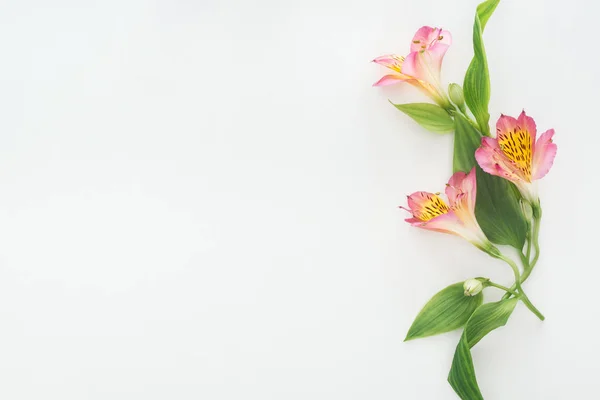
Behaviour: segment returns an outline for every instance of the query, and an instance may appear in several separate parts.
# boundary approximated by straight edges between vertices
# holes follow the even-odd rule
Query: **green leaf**
[[[468,173],[477,163],[475,157],[475,151],[481,144],[481,139],[482,137],[479,131],[474,128],[461,114],[455,115],[454,124],[455,135],[454,140],[453,163],[453,172],[462,171]]]
[[[477,343],[486,335],[493,330],[499,327],[504,326],[512,313],[518,300],[517,298],[513,298],[493,303],[488,303],[481,306],[475,311],[467,323],[460,340],[457,346],[448,378],[448,381],[459,397],[464,400],[484,400],[477,383],[473,362],[470,350]]]
[[[479,17],[482,33],[487,23],[500,1],[501,0],[488,0],[478,5],[477,10],[477,16]]]
[[[425,129],[437,133],[443,133],[452,132],[454,125],[452,119],[448,112],[438,105],[427,103],[392,104],[398,109],[403,112],[414,120]]]
[[[454,356],[451,369],[448,377],[448,381],[458,396],[464,400],[484,400],[479,388],[476,378],[472,357],[464,331],[457,346]]]
[[[481,134],[461,114],[456,114],[454,119],[455,127],[453,166],[454,172],[460,171],[468,172],[476,165],[477,183],[477,195],[475,213],[480,226],[490,241],[497,244],[513,246],[519,250],[523,248],[527,232],[527,225],[520,207],[518,192],[512,183],[502,178],[488,174],[481,170],[477,164],[474,155],[481,142]]]
[[[485,50],[482,37],[483,31],[488,21],[500,0],[489,0],[480,4],[477,8],[473,30],[473,40],[474,56],[465,75],[464,84],[463,84],[465,100],[469,108],[477,121],[479,128],[484,134],[489,135],[489,116],[488,108],[490,97],[490,80]]]
[[[431,336],[451,331],[462,327],[468,320],[472,314],[481,304],[483,300],[483,294],[480,293],[475,296],[464,296],[463,281],[449,286],[436,294],[422,309],[414,321],[407,334],[405,341]]]
[[[477,178],[478,188],[475,212],[476,217],[482,229],[490,241],[497,244],[505,245],[509,245],[520,251],[523,249],[527,234],[527,223],[524,218],[519,202],[519,196],[515,191],[512,183],[502,178],[485,173],[478,165],[477,167]]]
[[[466,336],[468,341],[469,347],[473,347],[485,336],[490,332],[495,329],[505,325],[513,311],[519,299],[513,298],[491,303],[487,303],[480,306],[472,315],[465,328]]]

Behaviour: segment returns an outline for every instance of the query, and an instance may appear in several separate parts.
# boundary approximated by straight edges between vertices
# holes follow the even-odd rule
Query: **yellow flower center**
[[[526,181],[531,182],[532,148],[532,139],[529,132],[517,126],[513,131],[499,133],[497,137],[499,146],[508,159],[509,158],[522,173]]]
[[[426,200],[420,208],[413,213],[414,217],[419,219],[425,222],[430,220],[449,211],[449,207],[445,203],[437,194],[432,195],[427,195]]]

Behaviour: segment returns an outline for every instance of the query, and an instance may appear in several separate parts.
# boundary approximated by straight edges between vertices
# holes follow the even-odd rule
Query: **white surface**
[[[376,89],[369,87],[384,71],[368,61],[385,52],[405,52],[415,30],[424,24],[445,26],[455,38],[444,64],[444,81],[460,81],[471,56],[471,25],[477,1],[305,1],[30,1],[10,1],[0,4],[0,106],[0,399],[137,399],[276,400],[309,399],[456,399],[446,379],[458,333],[407,343],[401,342],[412,320],[427,299],[445,285],[480,274],[510,284],[510,270],[456,238],[409,228],[396,208],[412,190],[441,190],[449,174],[452,137],[428,134],[388,104],[387,97],[402,103],[422,98],[408,88]],[[597,7],[588,1],[504,0],[490,21],[485,36],[493,84],[492,120],[502,112],[515,115],[524,107],[542,129],[555,128],[559,151],[555,166],[541,184],[544,212],[541,261],[526,290],[548,319],[541,324],[520,304],[507,327],[490,335],[473,351],[479,382],[487,399],[589,399],[597,397],[598,383],[597,290],[598,103]]]

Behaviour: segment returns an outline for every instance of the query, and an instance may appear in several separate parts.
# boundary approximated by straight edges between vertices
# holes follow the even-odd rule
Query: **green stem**
[[[539,234],[541,222],[542,211],[538,200],[537,204],[531,204],[533,213],[533,231],[531,240],[533,244],[535,252],[535,255],[532,261],[525,266],[524,271],[522,278],[522,283],[529,277],[539,258],[540,254],[539,238]],[[529,256],[527,259],[529,260]]]
[[[530,267],[525,271],[524,276],[524,280],[528,277],[537,263],[540,255],[539,236],[540,227],[541,221],[541,209],[538,205],[538,209],[537,213],[534,206],[534,219],[532,240],[535,251],[535,255],[533,259],[530,264]]]
[[[519,254],[524,267],[524,271],[521,279],[521,283],[525,282],[528,278],[536,265],[540,255],[539,236],[542,212],[539,202],[536,204],[531,204],[533,215],[533,231],[528,243],[527,255]],[[531,250],[531,246],[532,242],[534,247],[535,253],[533,260],[529,262]],[[511,287],[512,291],[516,289],[516,283]],[[503,299],[510,297],[508,293],[503,296]]]
[[[521,278],[520,273],[518,267],[514,261],[500,253],[497,258],[501,259],[507,263],[511,268],[515,276],[515,284],[516,288],[521,295],[520,298],[523,302],[542,322],[545,318],[537,309],[531,302],[523,290],[521,286]]]
[[[523,267],[524,272],[521,276],[521,283],[522,283],[527,279],[528,275],[527,271],[530,271],[531,265],[530,267],[529,259],[526,255],[521,252],[519,252],[519,254]],[[503,300],[509,298],[513,293],[509,293],[507,292],[502,298]],[[517,289],[516,283],[511,286],[511,291],[513,291]]]
[[[521,261],[523,265],[523,270],[526,271],[530,266],[528,258],[521,252],[519,252],[519,254]],[[508,292],[503,295],[502,300],[504,300],[511,297],[514,293],[514,292],[517,288],[516,281],[510,288],[511,292]],[[521,284],[525,280],[524,278],[525,274],[521,275]]]
[[[508,288],[504,286],[491,281],[487,281],[485,285],[495,287],[502,290],[504,290],[507,294],[511,295],[518,296],[519,294]]]

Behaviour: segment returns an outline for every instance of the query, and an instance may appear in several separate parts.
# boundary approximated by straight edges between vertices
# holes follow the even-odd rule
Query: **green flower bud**
[[[459,109],[464,110],[464,104],[465,104],[463,91],[460,85],[459,85],[455,83],[451,83],[448,88],[449,96],[451,100]]]
[[[467,296],[474,296],[480,293],[483,289],[483,284],[480,280],[476,279],[469,279],[464,282],[463,286],[464,290],[464,295]]]
[[[526,221],[530,221],[533,216],[533,211],[532,207],[530,203],[524,200],[521,200],[520,205],[526,220]]]

